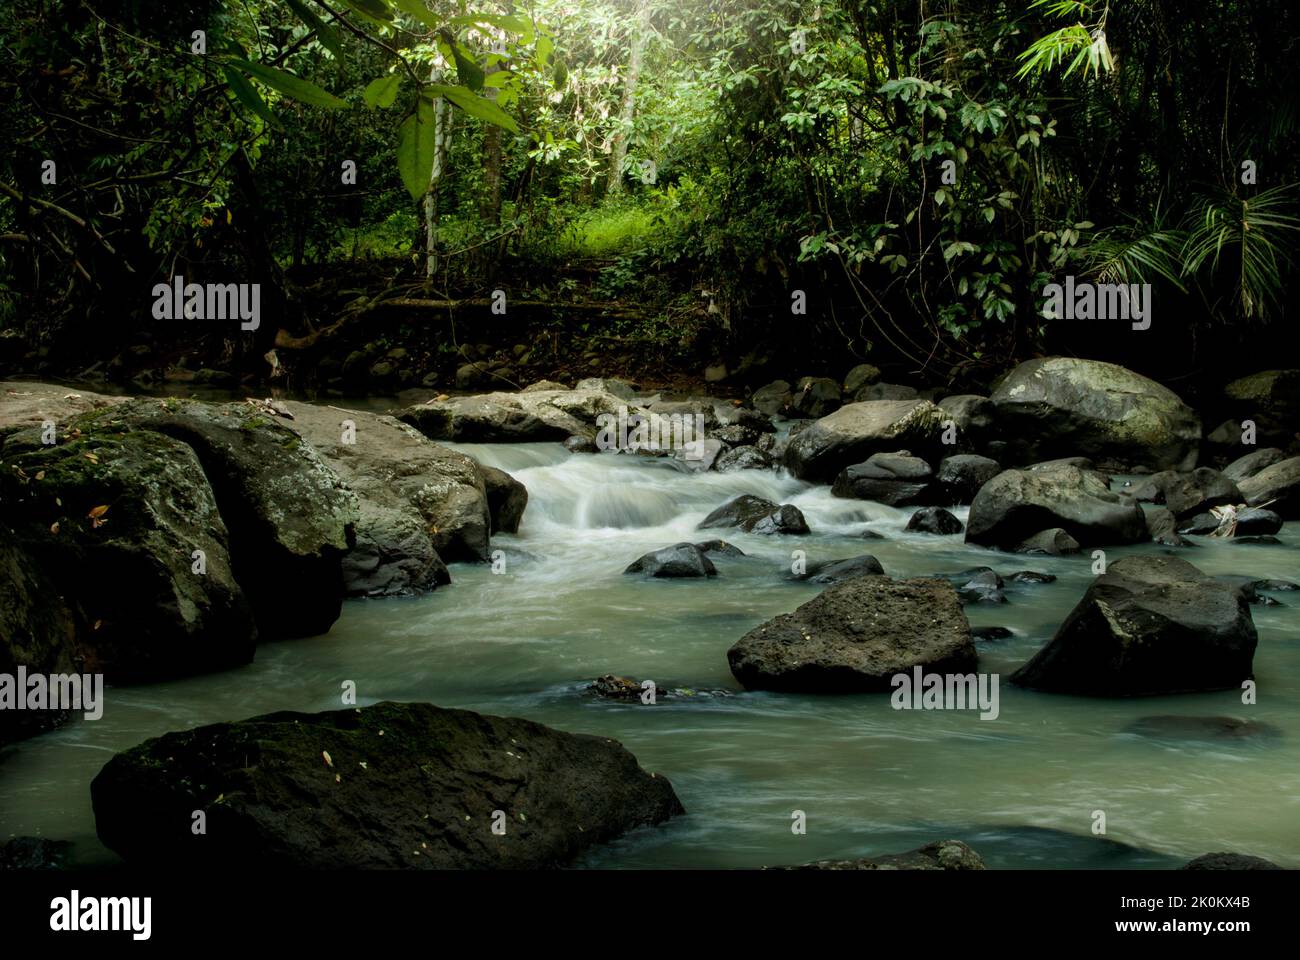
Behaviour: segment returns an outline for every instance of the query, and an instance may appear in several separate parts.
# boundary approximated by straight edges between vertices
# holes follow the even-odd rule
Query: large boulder
[[[1150,539],[1140,504],[1111,492],[1104,479],[1095,473],[1070,466],[1060,466],[1052,469],[1005,471],[986,483],[972,502],[967,521],[966,542],[1011,550],[1045,529],[1061,528],[1083,547],[1139,543]]]
[[[1222,470],[1223,475],[1233,481],[1239,483],[1256,475],[1269,467],[1286,459],[1286,455],[1280,448],[1272,447],[1267,447],[1245,455],[1233,461]]]
[[[791,504],[780,505],[753,495],[741,494],[709,513],[698,525],[696,529],[707,529],[735,527],[746,532],[762,534],[805,534],[810,532],[802,512]]]
[[[783,455],[784,465],[798,478],[818,482],[830,482],[845,468],[868,459],[873,454],[908,449],[924,459],[942,451],[942,424],[948,417],[940,408],[925,399],[908,400],[882,400],[851,403],[816,421],[789,440]]]
[[[250,604],[233,571],[229,534],[199,458],[187,444],[154,431],[129,429],[121,422],[92,424],[80,417],[54,446],[43,444],[39,427],[10,434],[3,446],[4,469],[0,471],[0,503],[14,537],[7,557],[15,603],[6,616],[5,633],[30,632],[28,654],[38,662],[65,664],[66,623],[56,611],[66,601],[76,626],[75,655],[84,672],[103,673],[111,683],[151,681],[244,664],[251,661],[258,631]],[[42,578],[49,577],[48,595],[38,599],[28,595],[38,574],[12,569],[21,562],[12,551],[19,546]],[[32,609],[33,602],[52,605],[50,610]]]
[[[1300,457],[1294,457],[1274,464],[1237,484],[1247,504],[1253,507],[1266,506],[1286,520],[1300,519]]]
[[[321,457],[290,428],[282,406],[257,401],[217,404],[172,399],[135,399],[79,418],[72,425],[88,430],[117,425],[164,434],[191,446],[211,485],[222,517],[229,531],[231,562],[235,576],[251,603],[262,636],[268,638],[310,636],[325,633],[340,614],[343,595],[342,559],[354,544],[359,507],[356,497]]]
[[[1294,443],[1298,427],[1296,419],[1300,406],[1300,368],[1264,371],[1235,380],[1224,387],[1224,411],[1233,415],[1239,437],[1241,421],[1250,420],[1255,423],[1257,440],[1286,448]]]
[[[535,390],[516,394],[502,392],[432,400],[403,410],[397,415],[431,439],[470,442],[563,441],[572,435],[595,438],[600,415],[618,416],[621,410],[636,413],[627,399],[602,390]]]
[[[331,406],[289,402],[285,405],[294,418],[286,424],[323,458],[361,502],[355,544],[343,563],[346,592],[354,596],[400,595],[421,592],[449,582],[445,562],[486,560],[489,556],[490,506],[483,469],[472,458],[434,443],[412,427],[391,417]]]
[[[1059,456],[1087,455],[1106,467],[1190,470],[1195,465],[1201,441],[1201,423],[1193,411],[1172,391],[1123,367],[1099,361],[1062,357],[1029,360],[1011,371],[992,396],[1001,437],[1006,441],[1013,461],[1022,463]]]
[[[746,634],[727,652],[730,667],[737,680],[747,688],[797,692],[878,692],[891,690],[891,677],[920,665],[925,671],[963,673],[975,668],[977,658],[969,625],[953,586],[939,579],[892,580],[882,576],[858,576],[831,587],[790,613],[780,615]]]
[[[15,677],[19,666],[25,667],[28,673],[44,675],[70,673],[76,670],[74,651],[75,624],[56,587],[29,554],[20,549],[15,532],[0,520],[0,674]],[[6,710],[0,710],[0,748],[11,742],[39,733],[66,720],[67,714],[60,710]]]
[[[1231,689],[1250,678],[1257,637],[1245,593],[1232,585],[1209,577],[1187,561],[1167,556],[1144,555],[1121,558],[1096,579],[1047,644],[1010,678],[1014,684],[1046,691],[1091,696],[1143,696]]]
[[[55,384],[19,381],[0,381],[0,437],[31,427],[41,427],[46,423],[52,423],[61,433],[70,421],[83,414],[123,402],[128,398],[105,395],[81,389],[73,389]]]
[[[852,465],[839,472],[832,486],[832,494],[838,497],[868,500],[898,506],[926,503],[932,495],[933,471],[927,462],[904,451],[874,454],[862,463]]]
[[[383,703],[364,708],[312,714],[284,712],[163,735],[113,757],[90,785],[100,840],[132,863],[172,867],[233,869],[253,863],[267,869],[536,869],[563,865],[587,848],[642,825],[656,824],[684,812],[668,780],[642,770],[629,752],[610,738],[565,733],[525,720],[443,709],[425,703]],[[206,812],[206,835],[191,832],[195,810]]]

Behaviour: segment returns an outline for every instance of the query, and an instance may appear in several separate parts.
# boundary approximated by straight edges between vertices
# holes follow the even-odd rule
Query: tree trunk
[[[435,132],[434,160],[429,187],[424,199],[426,238],[426,279],[431,280],[437,272],[438,188],[446,166],[451,123],[451,108],[445,97],[434,100]]]
[[[636,102],[635,98],[640,75],[646,35],[648,31],[647,17],[649,0],[638,0],[633,16],[631,31],[629,59],[624,86],[619,128],[613,139],[607,185],[607,195],[614,196],[621,194],[623,187],[624,165],[628,149],[628,142],[635,114]]]
[[[482,200],[481,213],[485,221],[493,227],[499,227],[502,197],[501,177],[502,155],[501,129],[494,124],[484,124],[483,140],[484,194]],[[495,102],[497,98],[498,89],[494,87],[484,87],[483,94],[486,98]],[[500,67],[494,64],[487,67],[485,73],[489,76],[498,72]]]

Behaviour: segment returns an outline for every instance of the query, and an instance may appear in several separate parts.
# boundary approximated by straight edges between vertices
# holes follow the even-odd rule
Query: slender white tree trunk
[[[607,182],[607,194],[614,197],[623,191],[624,165],[628,149],[628,140],[635,116],[637,87],[641,70],[647,27],[648,0],[639,0],[634,13],[631,29],[629,60],[624,86],[620,120],[620,128],[614,137]]]

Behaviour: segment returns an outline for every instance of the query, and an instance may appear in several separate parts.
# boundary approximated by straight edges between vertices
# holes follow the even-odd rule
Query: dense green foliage
[[[524,298],[620,300],[643,308],[642,322],[606,321],[619,335],[688,343],[707,330],[739,357],[755,345],[798,341],[809,356],[885,358],[948,380],[1043,349],[1056,334],[1042,314],[1042,286],[1067,272],[1108,282],[1154,282],[1167,335],[1189,340],[1225,324],[1280,324],[1298,234],[1297,13],[1286,0],[1112,0],[949,0],[699,0],[547,0],[464,4],[446,0],[14,0],[1,10],[7,147],[0,166],[0,322],[46,344],[95,337],[124,321],[146,326],[151,285],[170,276],[268,283],[278,323],[227,351],[259,358],[281,326],[296,334],[330,321],[304,291],[322,278],[351,278],[371,295],[482,296],[504,282]],[[808,321],[789,322],[792,290],[809,292]]]

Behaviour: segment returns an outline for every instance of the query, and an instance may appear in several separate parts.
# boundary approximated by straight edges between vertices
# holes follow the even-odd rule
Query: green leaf
[[[279,127],[280,123],[257,91],[242,74],[228,66],[223,66],[223,72],[229,86],[238,100],[254,113],[261,117],[270,124]]]
[[[450,49],[456,65],[457,77],[461,84],[476,92],[483,88],[485,75],[483,70],[457,41],[448,30],[442,30],[442,37]]]
[[[554,41],[548,36],[543,35],[536,40],[536,58],[538,65],[544,67],[547,63],[550,56],[554,48]]]
[[[399,10],[433,30],[437,30],[442,25],[437,17],[427,8],[422,0],[391,0]]]
[[[301,0],[286,0],[289,6],[309,28],[314,31],[319,41],[338,59],[343,59],[343,48],[337,33]]]
[[[380,21],[390,21],[394,20],[394,15],[385,0],[343,0],[347,5],[358,12]]]
[[[406,188],[413,199],[419,199],[428,191],[434,163],[436,144],[436,113],[433,103],[424,97],[420,97],[414,112],[403,121],[398,132],[397,157],[399,173]]]
[[[363,99],[370,108],[388,108],[393,104],[400,88],[401,76],[395,73],[377,78],[369,83],[362,92]]]
[[[478,96],[466,88],[440,84],[430,84],[426,89],[431,95],[444,97],[470,115],[508,130],[515,133],[519,132],[516,122],[494,102]]]
[[[311,105],[332,108],[341,108],[347,106],[346,102],[331,94],[315,84],[282,70],[262,64],[232,57],[231,64],[250,74],[286,96]]]
[[[451,25],[472,27],[479,24],[487,24],[519,35],[524,42],[529,42],[535,34],[533,24],[527,17],[513,15],[469,14],[450,18],[447,22]]]

